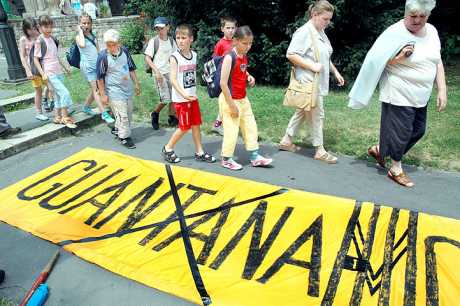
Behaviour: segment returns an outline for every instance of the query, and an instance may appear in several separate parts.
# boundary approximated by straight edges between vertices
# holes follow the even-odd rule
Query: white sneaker
[[[273,161],[274,160],[270,158],[266,158],[259,154],[255,160],[251,160],[251,163],[253,167],[264,167],[270,165]]]
[[[243,166],[235,161],[231,158],[227,159],[229,160],[223,160],[222,158],[221,164],[223,167],[232,170],[237,171],[242,169],[243,167]]]
[[[47,121],[50,119],[47,116],[41,113],[37,113],[39,114],[36,114],[35,118],[38,120],[43,121]]]

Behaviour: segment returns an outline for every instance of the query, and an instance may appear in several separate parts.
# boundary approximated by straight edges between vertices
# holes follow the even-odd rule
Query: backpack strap
[[[96,70],[97,78],[98,80],[105,79],[108,67],[107,50],[108,49],[104,49],[104,50],[100,52],[97,59]]]
[[[94,34],[91,33],[91,36],[85,36],[86,40],[87,38],[97,49],[96,42],[96,36],[95,38]]]
[[[159,49],[160,42],[159,39],[160,39],[158,35],[153,38],[154,40],[154,47],[152,60],[154,58]]]
[[[39,38],[40,44],[41,55],[40,60],[41,61],[44,57],[47,51],[47,46],[45,41],[43,37],[40,36]]]
[[[128,66],[129,71],[133,71],[137,69],[136,65],[135,65],[134,61],[131,56],[128,49],[124,46],[121,47],[123,53],[127,56]]]

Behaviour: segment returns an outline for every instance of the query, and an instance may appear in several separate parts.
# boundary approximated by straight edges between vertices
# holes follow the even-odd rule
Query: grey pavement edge
[[[415,188],[409,190],[395,184],[386,177],[386,172],[377,168],[374,163],[339,155],[338,165],[328,165],[312,160],[313,151],[303,149],[297,154],[281,152],[272,144],[261,144],[261,152],[274,158],[274,168],[270,169],[252,168],[247,161],[248,156],[240,142],[236,154],[245,167],[241,172],[232,172],[216,164],[196,163],[193,158],[194,148],[189,134],[179,144],[176,151],[183,159],[181,166],[312,192],[362,200],[395,207],[460,219],[460,174],[433,170],[424,170],[413,167],[405,167],[416,184]],[[51,293],[46,305],[50,306],[73,305],[92,305],[96,306],[115,305],[131,306],[148,305],[194,305],[181,299],[119,276],[65,252],[58,262],[48,281],[51,289]],[[4,188],[68,157],[87,147],[116,151],[139,158],[162,162],[161,148],[168,140],[173,130],[153,131],[150,127],[138,124],[133,130],[133,136],[138,148],[130,151],[119,144],[110,133],[107,126],[101,125],[83,132],[78,136],[69,136],[39,146],[0,161],[0,188]],[[21,230],[0,222],[0,268],[7,270],[7,279],[0,291],[0,295],[19,301],[40,271],[58,247]],[[221,137],[204,137],[203,142],[206,150],[218,157],[221,145]],[[367,144],[363,144],[363,150],[367,149]]]

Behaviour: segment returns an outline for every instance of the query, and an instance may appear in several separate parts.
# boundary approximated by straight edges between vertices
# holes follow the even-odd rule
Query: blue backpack
[[[232,64],[231,68],[230,75],[231,76],[233,69],[236,63],[236,53],[233,51],[231,51],[226,54],[222,56],[215,56],[210,60],[204,64],[204,71],[202,75],[203,80],[206,84],[209,97],[214,98],[218,97],[222,91],[220,84],[221,77],[222,65],[224,58],[227,54],[230,54],[232,59]],[[231,77],[229,77],[228,84],[231,91]]]
[[[67,52],[66,53],[66,58],[69,65],[74,67],[80,69],[80,64],[81,58],[79,49],[76,42],[74,41]],[[96,44],[95,40],[94,40],[89,37],[85,36],[85,38],[89,40],[95,47],[96,45]]]

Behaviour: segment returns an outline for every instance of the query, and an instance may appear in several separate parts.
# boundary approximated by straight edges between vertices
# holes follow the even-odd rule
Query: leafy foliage
[[[249,25],[255,34],[254,44],[249,54],[250,60],[250,70],[259,82],[277,85],[287,83],[289,72],[289,64],[285,56],[293,32],[307,21],[306,12],[311,1],[265,0],[248,0],[243,2],[234,0],[206,1],[191,0],[128,0],[127,13],[143,13],[151,18],[161,15],[172,18],[173,25],[185,22],[192,24],[197,32],[193,47],[199,54],[200,64],[210,57],[214,45],[222,35],[220,31],[220,17],[227,15],[236,17],[240,25]],[[404,17],[404,0],[358,0],[354,1],[340,0],[329,0],[336,8],[332,24],[327,30],[327,34],[331,41],[334,49],[332,60],[348,80],[354,79],[368,50],[380,33],[390,25]],[[460,56],[460,36],[454,27],[458,3],[452,0],[438,0],[429,21],[438,29],[443,47],[443,56],[445,60],[453,61]]]
[[[141,23],[137,22],[130,22],[124,25],[120,31],[120,37],[121,43],[129,49],[131,53],[139,53],[143,50],[144,36],[144,27]]]

